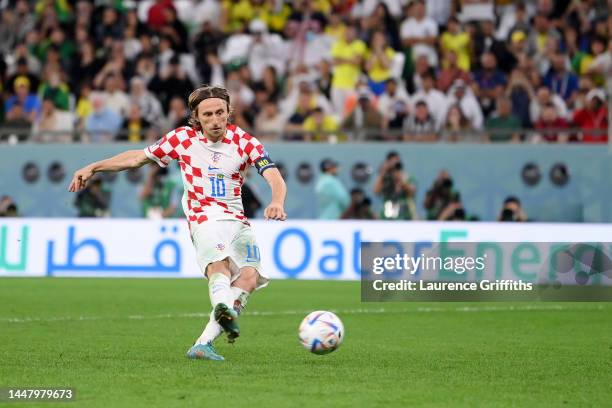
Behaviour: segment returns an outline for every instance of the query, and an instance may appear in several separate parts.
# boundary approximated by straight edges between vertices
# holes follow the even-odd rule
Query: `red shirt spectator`
[[[173,0],[157,0],[151,7],[148,12],[148,24],[152,29],[157,30],[164,26],[168,23],[166,16],[164,12],[166,8],[172,8],[176,10],[173,4]]]
[[[607,131],[608,125],[608,115],[605,103],[605,96],[604,92],[598,89],[592,89],[587,95],[587,107],[574,112],[573,121],[576,127],[584,129],[592,129],[598,131],[588,132],[582,133],[582,141],[586,143],[608,143],[608,137]]]
[[[563,118],[557,116],[556,107],[550,103],[544,106],[541,116],[535,124],[535,128],[544,131],[540,134],[542,139],[548,142],[568,141],[569,137],[567,133],[563,132],[557,132],[558,130],[567,129],[570,127],[568,122]]]

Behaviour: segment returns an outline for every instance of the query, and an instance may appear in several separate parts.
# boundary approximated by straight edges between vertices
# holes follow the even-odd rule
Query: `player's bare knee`
[[[228,259],[224,259],[224,260],[213,262],[209,264],[206,268],[205,274],[209,280],[211,276],[217,273],[221,273],[229,277],[230,275],[229,263]]]
[[[257,282],[258,280],[259,274],[255,268],[248,267],[241,269],[239,278],[235,281],[234,285],[248,292],[253,292],[257,286]]]

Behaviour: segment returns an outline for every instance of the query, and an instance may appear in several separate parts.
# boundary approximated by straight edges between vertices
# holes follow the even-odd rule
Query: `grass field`
[[[553,407],[610,406],[612,399],[612,304],[600,303],[360,303],[359,282],[275,281],[268,288],[254,295],[241,321],[242,337],[232,346],[219,339],[216,349],[227,358],[225,362],[189,361],[184,353],[200,332],[210,307],[204,280],[107,279],[0,279],[0,386],[67,386],[76,388],[76,403],[41,403],[45,407],[134,407],[317,406],[384,407],[433,406],[548,406]],[[310,355],[297,341],[297,326],[305,314],[318,308],[337,312],[346,327],[346,338],[340,350],[325,356]]]

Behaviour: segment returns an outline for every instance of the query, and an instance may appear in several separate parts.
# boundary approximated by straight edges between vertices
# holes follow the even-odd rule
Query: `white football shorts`
[[[224,220],[220,221],[210,220],[192,227],[191,235],[200,269],[204,275],[207,267],[210,263],[220,261],[229,258],[231,282],[235,281],[240,275],[240,270],[245,267],[254,267],[259,274],[256,290],[267,286],[270,278],[261,271],[259,248],[257,244],[251,227],[239,221]]]

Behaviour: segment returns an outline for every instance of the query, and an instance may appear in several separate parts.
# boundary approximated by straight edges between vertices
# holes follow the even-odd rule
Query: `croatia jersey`
[[[189,223],[199,224],[212,220],[238,220],[244,223],[248,223],[244,214],[241,196],[241,189],[248,166],[254,166],[261,175],[267,168],[276,167],[266,153],[262,144],[256,139],[235,125],[228,124],[225,137],[214,143],[206,138],[201,132],[189,127],[180,127],[168,133],[156,143],[144,149],[146,156],[162,167],[166,167],[172,160],[178,160],[184,187],[182,205]]]

